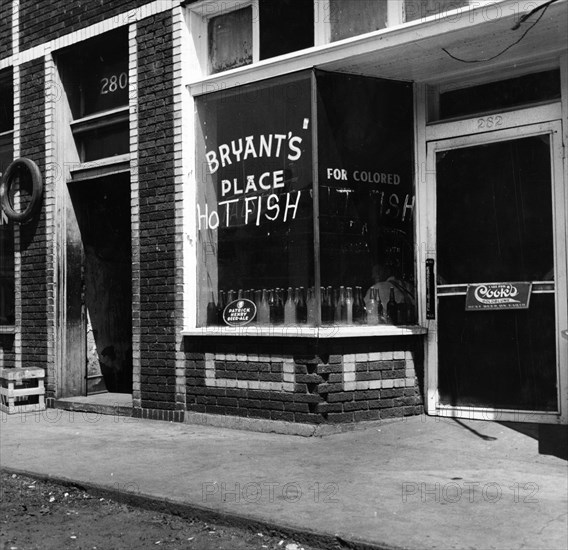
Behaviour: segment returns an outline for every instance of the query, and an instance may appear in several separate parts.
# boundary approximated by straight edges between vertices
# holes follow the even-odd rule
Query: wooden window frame
[[[193,52],[195,56],[194,70],[204,77],[214,74],[211,69],[209,57],[208,24],[212,18],[248,7],[252,7],[252,30],[253,52],[252,64],[260,63],[260,31],[259,0],[225,0],[221,3],[217,0],[204,0],[188,7],[186,14],[186,21],[189,27],[193,42]],[[330,0],[313,0],[314,16],[314,48],[331,44]],[[387,28],[404,24],[404,3],[399,0],[387,0]]]

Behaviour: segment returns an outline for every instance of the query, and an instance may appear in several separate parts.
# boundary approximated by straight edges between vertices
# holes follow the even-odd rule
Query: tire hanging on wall
[[[0,184],[0,204],[7,217],[14,222],[23,223],[27,222],[34,214],[40,206],[43,192],[43,183],[41,173],[36,163],[30,159],[26,158],[18,158],[9,165],[2,177]],[[16,211],[10,199],[9,191],[13,180],[18,171],[26,171],[31,182],[32,192],[29,203],[25,209],[20,212]]]

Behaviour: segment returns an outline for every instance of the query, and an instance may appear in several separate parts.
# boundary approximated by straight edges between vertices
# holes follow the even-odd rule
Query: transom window
[[[61,52],[57,58],[61,76],[67,95],[73,119],[71,126],[81,163],[127,154],[129,150],[128,98],[128,45],[126,32],[122,29],[104,34]]]

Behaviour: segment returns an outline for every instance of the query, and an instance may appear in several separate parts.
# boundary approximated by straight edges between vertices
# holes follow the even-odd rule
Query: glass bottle
[[[276,324],[282,324],[284,321],[284,308],[283,291],[281,288],[277,288],[275,292],[276,296],[275,295],[276,301]]]
[[[228,290],[227,303],[230,303],[236,299],[236,294],[234,290],[232,289]]]
[[[376,293],[378,298],[378,313],[379,323],[382,324],[386,324],[386,320],[385,316],[384,307],[380,297],[380,293],[379,289],[376,289]]]
[[[329,312],[328,295],[325,287],[321,286],[320,289],[321,313],[321,320],[322,324],[329,324]]]
[[[353,322],[356,324],[365,324],[367,314],[365,306],[362,295],[362,288],[359,286],[355,286],[355,293],[353,305]]]
[[[395,291],[393,286],[390,289],[389,301],[387,303],[387,323],[396,325],[398,320],[397,317],[397,311],[398,307],[395,298]]]
[[[333,324],[334,320],[334,311],[335,307],[334,302],[333,287],[328,285],[327,290],[327,297],[328,317],[328,324]]]
[[[316,309],[315,290],[313,286],[308,289],[307,308],[307,323],[312,326],[315,325],[316,319]]]
[[[337,287],[334,291],[334,322],[337,324],[341,324],[341,314],[342,316],[341,307],[341,292],[344,287],[340,287],[338,290]]]
[[[296,289],[297,302],[296,305],[296,318],[298,323],[306,324],[307,320],[307,306],[304,291],[304,286]]]
[[[207,305],[207,312],[206,314],[207,318],[206,322],[208,326],[212,326],[217,324],[217,306],[215,302],[214,292],[212,290],[211,293],[210,300]]]
[[[339,308],[339,320],[340,324],[347,324],[347,306],[346,291],[344,286],[340,286],[339,292],[338,309],[336,306],[336,312]]]
[[[403,295],[403,301],[397,304],[397,324],[402,325],[406,325],[407,323],[407,310],[406,297],[407,296]]]
[[[287,293],[287,297],[286,302],[284,308],[284,323],[287,325],[294,325],[296,322],[296,309],[295,296],[294,291],[292,287],[288,287]]]
[[[346,292],[346,297],[345,301],[346,307],[346,321],[347,325],[353,325],[353,294],[352,287],[347,287]]]
[[[269,320],[271,324],[276,324],[277,320],[277,302],[276,293],[274,289],[270,289],[268,297],[269,313]]]
[[[243,289],[238,289],[237,299],[240,299],[238,300],[245,298]]]
[[[262,289],[262,297],[258,309],[257,316],[259,324],[269,324],[270,320],[270,312],[268,296],[268,292],[266,289]]]
[[[367,324],[371,325],[375,325],[379,324],[379,317],[377,297],[377,288],[370,288],[369,298],[367,302]]]
[[[224,325],[223,313],[227,303],[226,300],[226,294],[224,290],[220,290],[219,293],[219,297],[217,305],[217,323],[220,325]]]

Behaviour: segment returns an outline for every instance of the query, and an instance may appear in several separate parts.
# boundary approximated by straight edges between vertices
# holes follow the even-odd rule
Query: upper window
[[[234,0],[221,3],[204,3],[199,11],[207,25],[207,46],[208,72],[215,73],[249,64],[255,62],[313,46],[314,42],[314,6],[312,2],[304,0],[280,0],[276,3],[272,0]]]
[[[209,58],[212,74],[252,63],[253,59],[252,16],[252,6],[247,7],[211,18],[208,23],[208,38]]]
[[[14,324],[15,316],[15,284],[14,261],[14,241],[13,224],[0,208],[0,325]],[[13,92],[12,69],[0,71],[0,175],[5,171],[13,159]]]
[[[228,0],[222,2],[204,0],[191,3],[189,14],[193,19],[192,35],[196,41],[196,47],[203,71],[212,74],[319,45],[378,30],[403,22],[403,3],[399,0]]]
[[[388,5],[386,1],[378,2],[375,0],[329,0],[331,41],[335,41],[354,36],[378,30],[386,27],[388,19]]]
[[[259,58],[262,60],[307,48],[314,46],[314,7],[312,1],[300,0],[280,0],[276,3],[272,0],[259,0],[260,46]]]
[[[121,155],[129,152],[128,99],[128,45],[126,32],[122,29],[93,38],[60,53],[58,57],[58,65],[73,117],[72,128],[80,159],[85,162]]]
[[[336,74],[303,72],[197,98],[197,226],[199,250],[198,317],[200,326],[224,323],[222,314],[227,304],[239,298],[254,300],[258,312],[253,322],[263,325],[344,325],[411,324],[415,323],[413,213],[413,126],[412,89],[410,84]],[[317,105],[312,106],[312,89],[317,88]],[[313,137],[318,136],[315,150]]]

